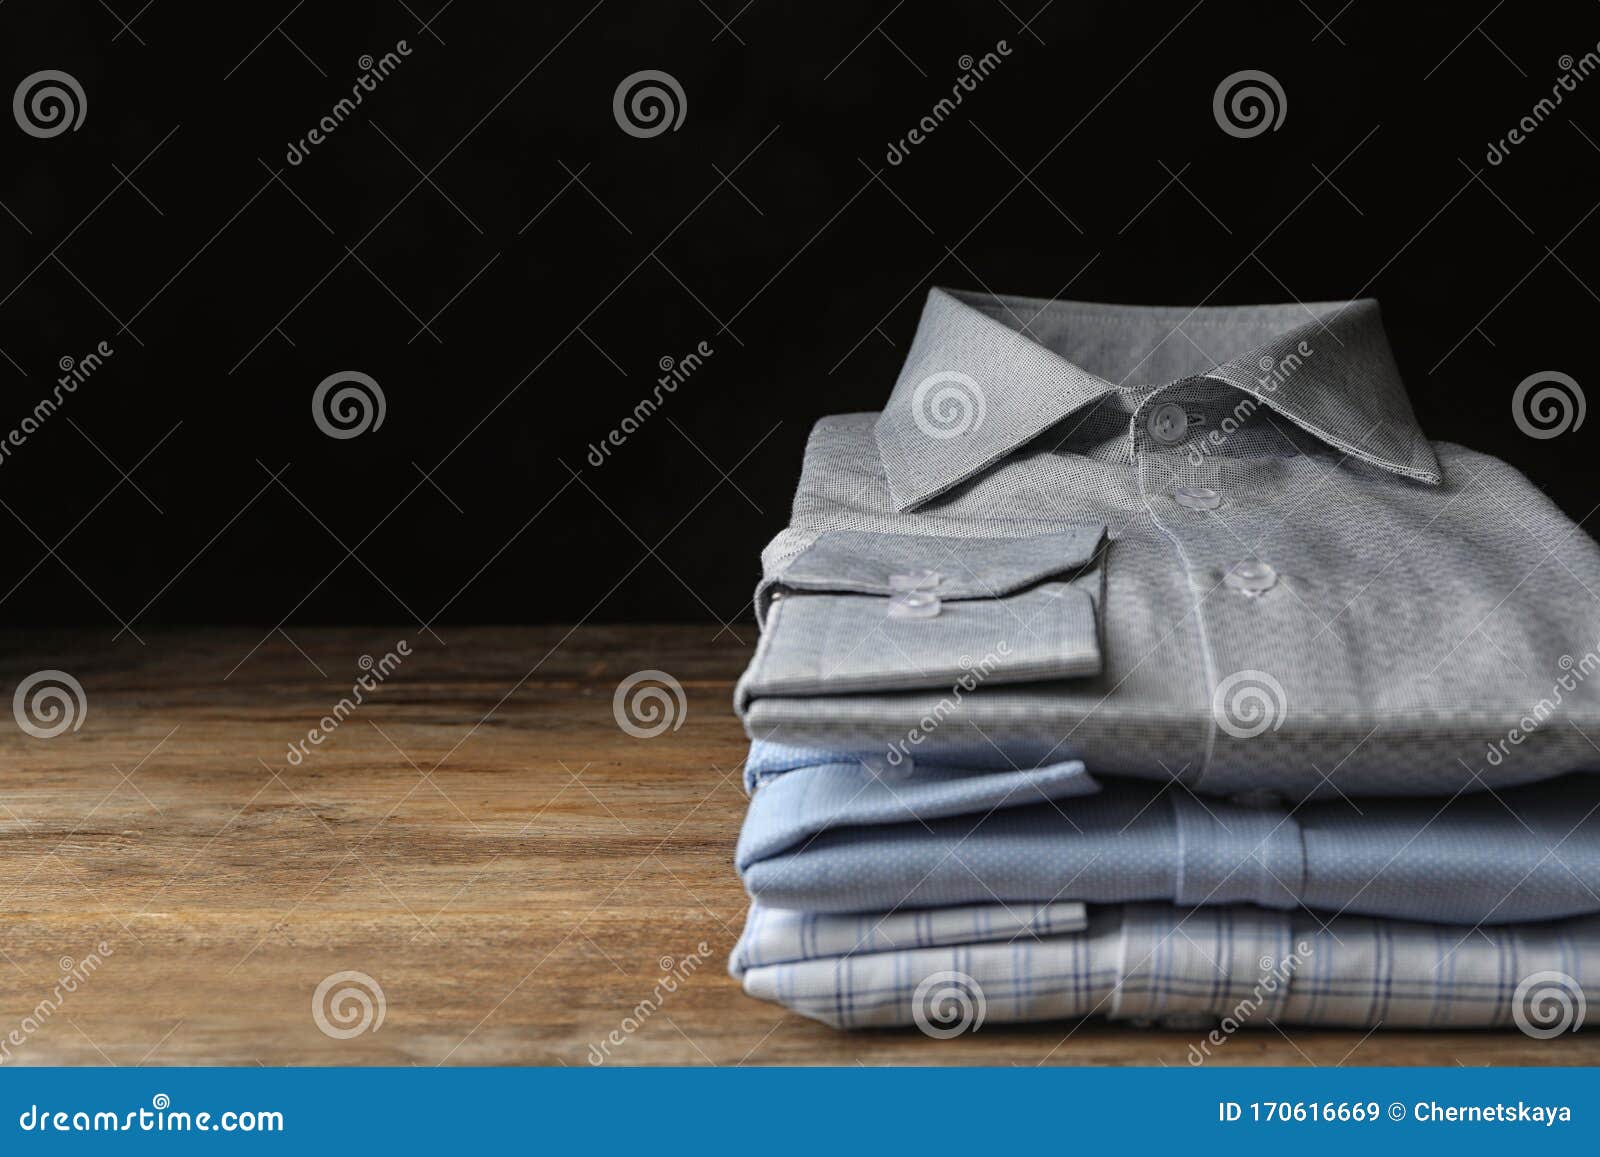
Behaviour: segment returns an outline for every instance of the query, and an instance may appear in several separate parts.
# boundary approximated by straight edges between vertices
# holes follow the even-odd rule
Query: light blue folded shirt
[[[1161,901],[1187,906],[1246,904],[1458,924],[1529,922],[1600,912],[1600,780],[1579,774],[1525,788],[1437,798],[1327,799],[1291,807],[1264,800],[1241,802],[1195,795],[1180,785],[1094,778],[1076,761],[1023,770],[888,764],[757,742],[745,769],[754,792],[736,852],[737,867],[751,896],[766,907],[820,913],[879,912],[950,905],[1071,901],[1106,903]]]

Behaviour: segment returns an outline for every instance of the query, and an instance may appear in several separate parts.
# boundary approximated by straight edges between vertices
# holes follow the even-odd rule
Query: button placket
[[[1140,495],[1153,522],[1173,543],[1176,560],[1189,574],[1195,599],[1193,611],[1197,646],[1220,677],[1239,670],[1271,670],[1275,663],[1274,635],[1283,628],[1293,629],[1301,610],[1291,592],[1276,590],[1287,582],[1272,561],[1253,557],[1253,542],[1269,542],[1271,496],[1262,497],[1262,479],[1271,479],[1277,472],[1276,464],[1231,456],[1239,449],[1207,437],[1207,430],[1226,409],[1206,392],[1205,386],[1180,382],[1147,399],[1132,421],[1133,459]],[[1206,787],[1225,776],[1229,786],[1250,778],[1249,768],[1281,758],[1280,746],[1267,737],[1250,746],[1214,729],[1194,757],[1193,784]],[[1174,428],[1175,415],[1164,423],[1154,421],[1157,404],[1177,406],[1182,398],[1184,436],[1171,443],[1158,436]]]

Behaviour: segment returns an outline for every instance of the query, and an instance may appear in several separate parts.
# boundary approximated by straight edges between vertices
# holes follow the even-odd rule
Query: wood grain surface
[[[754,630],[680,627],[441,629],[442,639],[377,629],[146,631],[142,642],[109,634],[12,634],[0,663],[6,697],[35,670],[69,671],[86,693],[79,728],[48,739],[0,727],[0,1062],[11,1064],[587,1064],[669,969],[693,972],[605,1058],[608,1064],[1186,1064],[1195,1033],[1140,1031],[1092,1021],[984,1029],[952,1041],[931,1041],[914,1030],[840,1033],[743,995],[724,970],[746,903],[729,861],[745,803],[739,773],[745,744],[729,703]],[[1237,1033],[1209,1064],[1600,1064],[1600,1034],[1542,1042],[1506,1033],[1328,1032],[1265,1027]],[[618,681],[645,667],[671,672],[688,696],[680,728],[646,740],[623,733],[612,714]],[[319,983],[339,972],[366,973],[383,992],[382,1024],[342,1039],[322,1031],[312,1005]],[[405,637],[413,653],[296,765],[288,751],[350,692],[362,659],[391,653]]]

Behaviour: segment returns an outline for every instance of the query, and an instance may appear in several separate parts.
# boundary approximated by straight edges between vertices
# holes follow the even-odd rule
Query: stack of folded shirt
[[[753,906],[729,967],[748,992],[838,1026],[917,1024],[937,1036],[989,1021],[1103,1016],[1176,1025],[1208,1022],[1442,1026],[1516,1025],[1537,1036],[1575,1027],[1600,987],[1600,779],[1600,578],[1597,545],[1512,467],[1456,445],[1430,443],[1419,430],[1373,302],[1187,309],[1095,305],[934,291],[885,411],[822,419],[810,439],[791,522],[766,549],[755,605],[763,634],[735,700],[753,743],[745,778],[752,799],[736,857]],[[1512,406],[1563,400],[1507,389]],[[1530,427],[1531,416],[1499,410],[1487,419]]]

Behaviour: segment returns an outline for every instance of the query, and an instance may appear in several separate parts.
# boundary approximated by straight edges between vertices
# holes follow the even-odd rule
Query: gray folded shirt
[[[1519,473],[1496,459],[1425,438],[1412,414],[1374,302],[1199,309],[1145,308],[934,292],[884,412],[824,418],[812,433],[789,525],[766,549],[756,603],[763,639],[736,697],[751,737],[832,748],[869,746],[935,761],[990,745],[1020,765],[1081,759],[1096,776],[1143,777],[1213,795],[1270,789],[1287,798],[1442,794],[1524,783],[1600,764],[1600,573],[1597,545]]]

